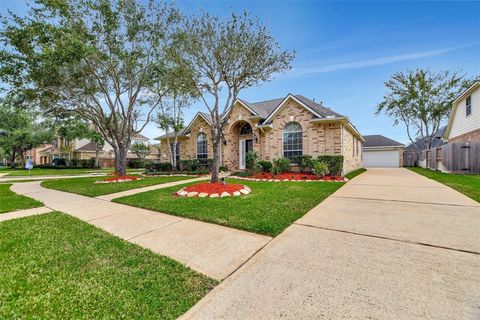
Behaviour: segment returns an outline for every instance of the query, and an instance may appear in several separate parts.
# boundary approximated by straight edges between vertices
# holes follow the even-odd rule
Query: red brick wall
[[[447,141],[450,143],[458,143],[471,142],[480,143],[480,129],[479,129],[472,131],[462,135],[452,138]]]

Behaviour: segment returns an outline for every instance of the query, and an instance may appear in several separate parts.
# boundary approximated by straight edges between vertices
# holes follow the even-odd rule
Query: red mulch
[[[103,181],[111,182],[121,180],[127,180],[134,181],[140,179],[139,177],[135,176],[123,175],[125,176],[116,176],[109,178],[103,179]]]
[[[221,182],[218,182],[214,183],[204,183],[192,185],[185,188],[184,191],[189,192],[197,192],[202,193],[213,194],[217,193],[220,194],[224,192],[232,193],[236,191],[239,191],[244,188],[244,186],[240,184],[222,184]]]
[[[282,173],[276,176],[270,173],[259,173],[252,176],[251,177],[251,178],[258,179],[269,179],[286,180],[284,179],[293,180],[317,180],[332,181],[330,180],[339,181],[343,181],[342,177],[329,176],[325,176],[321,178],[316,177],[314,174],[310,173],[299,173],[285,172],[287,173]]]

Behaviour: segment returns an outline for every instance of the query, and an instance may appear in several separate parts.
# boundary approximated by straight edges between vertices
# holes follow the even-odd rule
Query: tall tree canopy
[[[39,147],[47,143],[50,143],[53,138],[53,126],[52,122],[41,119],[41,112],[22,97],[16,96],[14,97],[8,97],[0,101],[0,146],[10,157],[11,164],[14,165],[16,157],[19,156],[22,167],[25,165],[24,152],[33,148]]]
[[[418,69],[405,72],[396,72],[385,84],[387,91],[382,100],[377,106],[376,114],[383,112],[394,120],[394,126],[402,122],[405,126],[409,139],[413,144],[419,137],[424,149],[431,148],[434,133],[435,133],[448,117],[452,104],[455,99],[464,89],[468,87],[469,83],[464,77],[458,73],[454,73],[447,71],[435,73],[421,69]]]
[[[212,173],[212,182],[218,181],[219,166],[223,128],[226,122],[222,117],[233,104],[242,90],[272,79],[273,75],[290,69],[290,64],[294,57],[294,53],[282,50],[267,28],[256,18],[252,18],[246,13],[242,15],[232,15],[229,19],[225,19],[205,13],[184,20],[183,26],[175,35],[174,43],[170,51],[171,56],[178,66],[185,70],[185,83],[189,83],[196,91],[212,118],[212,138],[214,163]]]
[[[166,67],[165,49],[171,45],[171,32],[180,18],[177,11],[169,5],[157,4],[152,1],[145,3],[133,0],[38,0],[27,18],[12,15],[4,20],[0,36],[5,45],[0,54],[2,81],[13,87],[22,87],[48,111],[57,114],[75,114],[92,122],[105,140],[113,147],[116,159],[116,171],[123,175],[126,171],[126,156],[134,134],[141,132],[151,119],[158,102],[150,97],[153,87],[162,82]]]

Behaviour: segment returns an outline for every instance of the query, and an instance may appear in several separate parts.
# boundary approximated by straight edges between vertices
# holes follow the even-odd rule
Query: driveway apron
[[[273,240],[268,245],[185,314],[183,319],[402,319],[480,319],[480,204],[448,187],[403,168],[379,168],[369,170],[348,183]]]

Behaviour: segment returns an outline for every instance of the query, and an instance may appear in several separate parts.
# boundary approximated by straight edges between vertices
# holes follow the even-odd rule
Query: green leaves
[[[394,120],[394,125],[401,123],[405,124],[409,138],[413,142],[416,137],[420,136],[424,142],[424,148],[430,148],[432,138],[431,135],[437,131],[444,120],[448,118],[449,113],[453,101],[458,95],[462,91],[468,86],[468,81],[459,73],[446,71],[437,73],[430,72],[429,70],[417,69],[395,73],[385,84],[387,91],[382,101],[377,106],[376,114],[383,112]]]

